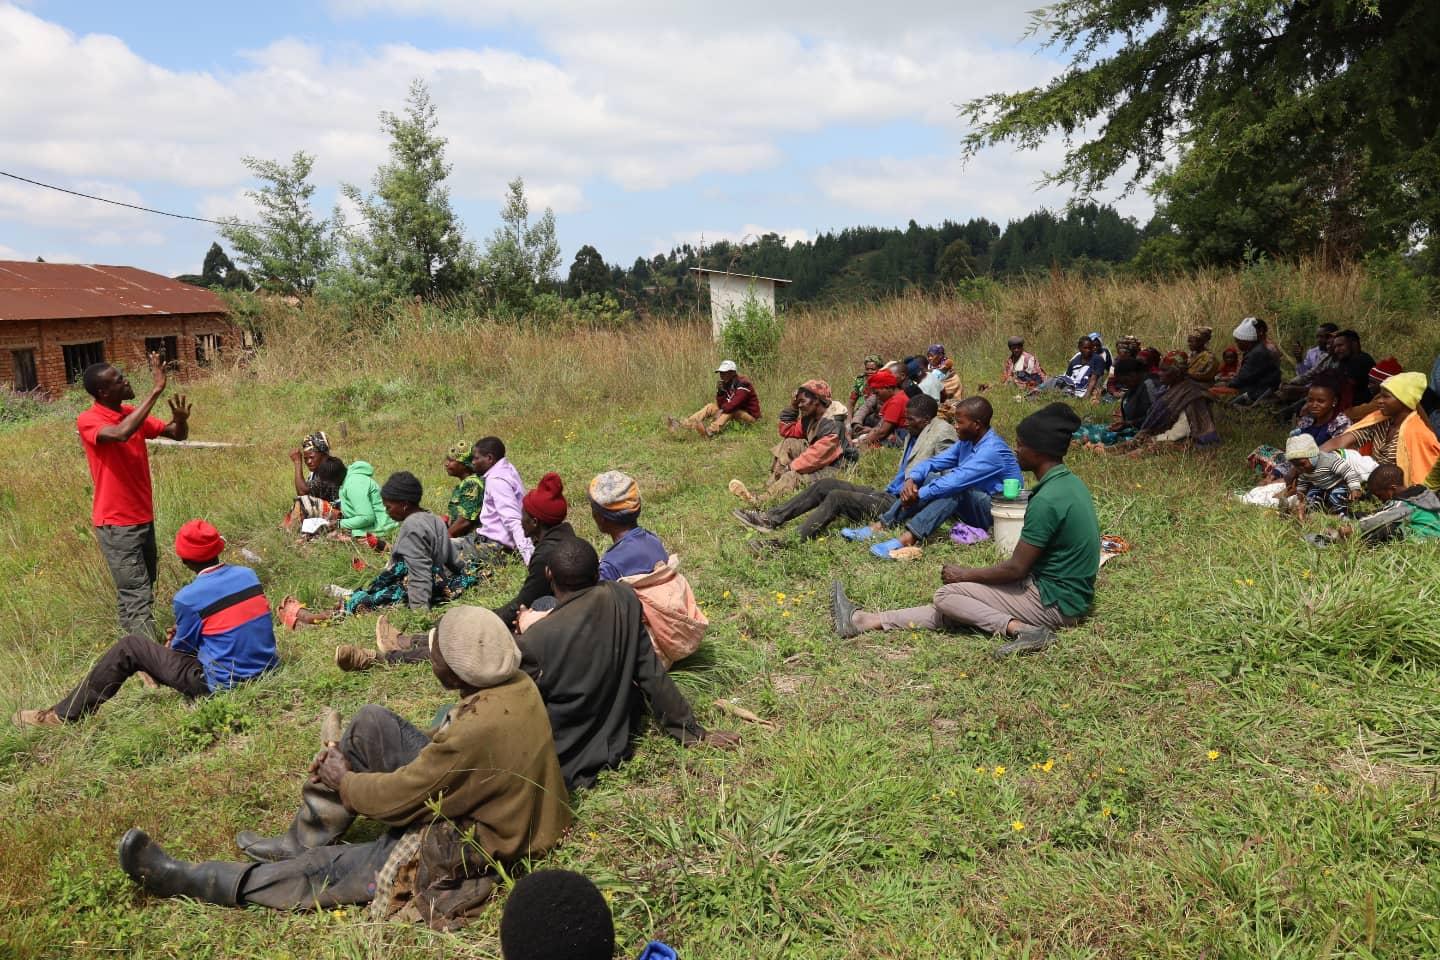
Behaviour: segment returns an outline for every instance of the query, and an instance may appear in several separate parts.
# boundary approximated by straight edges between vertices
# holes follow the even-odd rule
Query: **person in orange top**
[[[153,352],[148,356],[153,388],[138,408],[124,403],[136,395],[124,372],[109,363],[92,364],[83,372],[83,384],[95,403],[77,417],[76,426],[86,455],[93,484],[92,522],[99,545],[117,589],[118,620],[125,634],[157,638],[152,610],[157,558],[152,488],[146,441],[162,436],[178,441],[188,438],[191,405],[183,394],[170,398],[171,421],[167,424],[149,414],[166,387],[167,379],[161,356]]]
[[[1372,457],[1380,464],[1395,464],[1403,471],[1406,487],[1423,483],[1432,488],[1440,484],[1440,472],[1435,469],[1440,459],[1440,443],[1423,414],[1417,415],[1416,410],[1427,387],[1426,375],[1416,372],[1405,372],[1389,377],[1380,387],[1375,412],[1355,422],[1349,430],[1325,443],[1321,449],[1326,452],[1372,445]]]

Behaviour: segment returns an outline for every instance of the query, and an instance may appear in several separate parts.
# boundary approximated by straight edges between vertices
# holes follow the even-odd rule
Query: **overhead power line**
[[[93,195],[24,177],[7,171],[0,170],[0,175],[39,187],[91,200],[153,214],[179,219],[206,223],[222,226],[238,225],[255,229],[266,229],[258,225],[238,221],[228,222],[176,213]]]

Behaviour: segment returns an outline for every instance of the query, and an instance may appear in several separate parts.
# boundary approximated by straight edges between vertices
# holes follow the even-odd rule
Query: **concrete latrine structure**
[[[0,384],[19,392],[35,391],[55,397],[77,382],[88,365],[106,360],[136,370],[143,368],[149,351],[162,353],[183,382],[240,344],[240,331],[231,323],[225,302],[212,291],[132,267],[0,260]]]
[[[777,286],[789,284],[790,280],[763,276],[740,274],[691,266],[690,271],[706,282],[709,288],[712,320],[712,335],[717,341],[724,326],[735,313],[744,310],[747,301],[753,298],[759,305],[774,316],[775,310],[775,298]]]

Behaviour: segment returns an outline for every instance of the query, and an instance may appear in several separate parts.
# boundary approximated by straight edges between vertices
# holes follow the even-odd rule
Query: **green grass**
[[[1440,744],[1439,549],[1423,546],[1312,550],[1292,523],[1232,499],[1248,483],[1243,456],[1274,428],[1226,415],[1218,454],[1133,461],[1076,453],[1070,464],[1094,491],[1103,528],[1135,544],[1102,572],[1095,616],[1043,656],[1003,663],[989,660],[990,637],[904,632],[840,641],[830,635],[825,589],[838,576],[866,607],[915,604],[934,590],[939,562],[990,563],[994,547],[931,546],[917,564],[885,564],[835,537],[754,560],[724,484],[763,477],[773,428],[733,429],[711,443],[664,434],[659,417],[704,403],[715,361],[702,329],[662,326],[624,333],[516,334],[478,324],[459,333],[428,318],[343,348],[302,331],[243,368],[194,386],[194,437],[246,444],[233,450],[158,450],[152,458],[162,539],[198,513],[254,552],[272,601],[290,592],[323,604],[325,584],[362,582],[342,546],[295,548],[276,526],[289,500],[288,448],[310,429],[327,428],[341,457],[417,472],[437,510],[448,491],[440,460],[455,438],[499,433],[528,482],[552,468],[567,482],[578,532],[597,538],[584,507],[583,484],[605,468],[634,472],[645,496],[645,521],[678,553],[712,624],[705,649],[674,673],[709,727],[735,726],[711,702],[722,696],[777,722],[775,732],[747,726],[739,751],[685,750],[652,733],[629,765],[577,799],[578,823],[548,863],[589,873],[611,896],[624,957],[653,935],[693,957],[1408,957],[1440,954]],[[446,698],[425,670],[339,674],[330,659],[336,642],[369,642],[370,619],[283,635],[284,670],[197,708],[132,684],[92,720],[58,731],[0,730],[0,956],[496,957],[498,908],[456,937],[370,922],[357,910],[289,915],[147,899],[117,870],[113,845],[127,826],[141,825],[180,857],[232,858],[236,830],[284,826],[315,743],[319,711],[378,702],[421,722]],[[53,703],[114,637],[113,588],[88,531],[88,479],[69,419],[56,416],[5,429],[0,522],[0,711]],[[946,341],[968,384],[995,378],[1004,335],[1021,316],[917,299],[789,317],[780,370],[759,383],[769,420],[788,385],[820,373],[839,389],[862,354]],[[1117,309],[1113,290],[1092,304],[1073,291],[1066,322],[1088,325],[1093,312]],[[473,594],[480,604],[506,599],[521,577],[517,568]],[[883,484],[895,466],[893,451],[865,459],[858,479]],[[1028,407],[999,392],[996,423],[1007,436]],[[162,560],[159,610],[184,577],[172,555]],[[1066,335],[1042,333],[1042,357],[1053,367]],[[1140,334],[1169,336],[1171,317],[1136,322]]]

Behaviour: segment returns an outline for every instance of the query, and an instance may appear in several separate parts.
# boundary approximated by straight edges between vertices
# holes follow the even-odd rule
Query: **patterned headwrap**
[[[327,435],[324,432],[318,431],[305,437],[302,441],[301,448],[302,452],[317,452],[323,454],[329,454],[330,448]]]
[[[1160,364],[1162,369],[1173,368],[1177,368],[1183,371],[1188,371],[1189,365],[1189,359],[1188,355],[1185,351],[1173,350],[1164,355]]]
[[[1191,335],[1199,340],[1203,343],[1208,343],[1213,336],[1213,328],[1208,326],[1201,326],[1193,329]]]
[[[1141,342],[1139,338],[1131,334],[1127,334],[1119,339],[1117,343],[1117,350],[1124,350],[1128,348],[1132,349],[1138,354],[1141,347]]]
[[[447,458],[463,464],[468,467],[472,462],[473,446],[469,442],[461,440],[452,445],[447,452]]]
[[[963,401],[961,398],[953,398],[944,401],[939,404],[938,415],[945,421],[949,423],[953,426],[958,412]]]
[[[825,381],[816,379],[806,381],[800,385],[800,389],[813,395],[823,403],[828,405],[831,401],[832,395],[831,389]]]
[[[880,355],[872,354],[864,357],[862,366],[874,363],[878,370],[883,365],[883,360]]]
[[[641,495],[636,481],[627,474],[617,471],[608,471],[593,478],[588,487],[588,496],[592,503],[604,514],[612,519],[623,522],[636,516],[641,508]]]
[[[939,343],[930,345],[926,352],[927,357],[930,356],[945,356],[946,352],[945,347]]]

